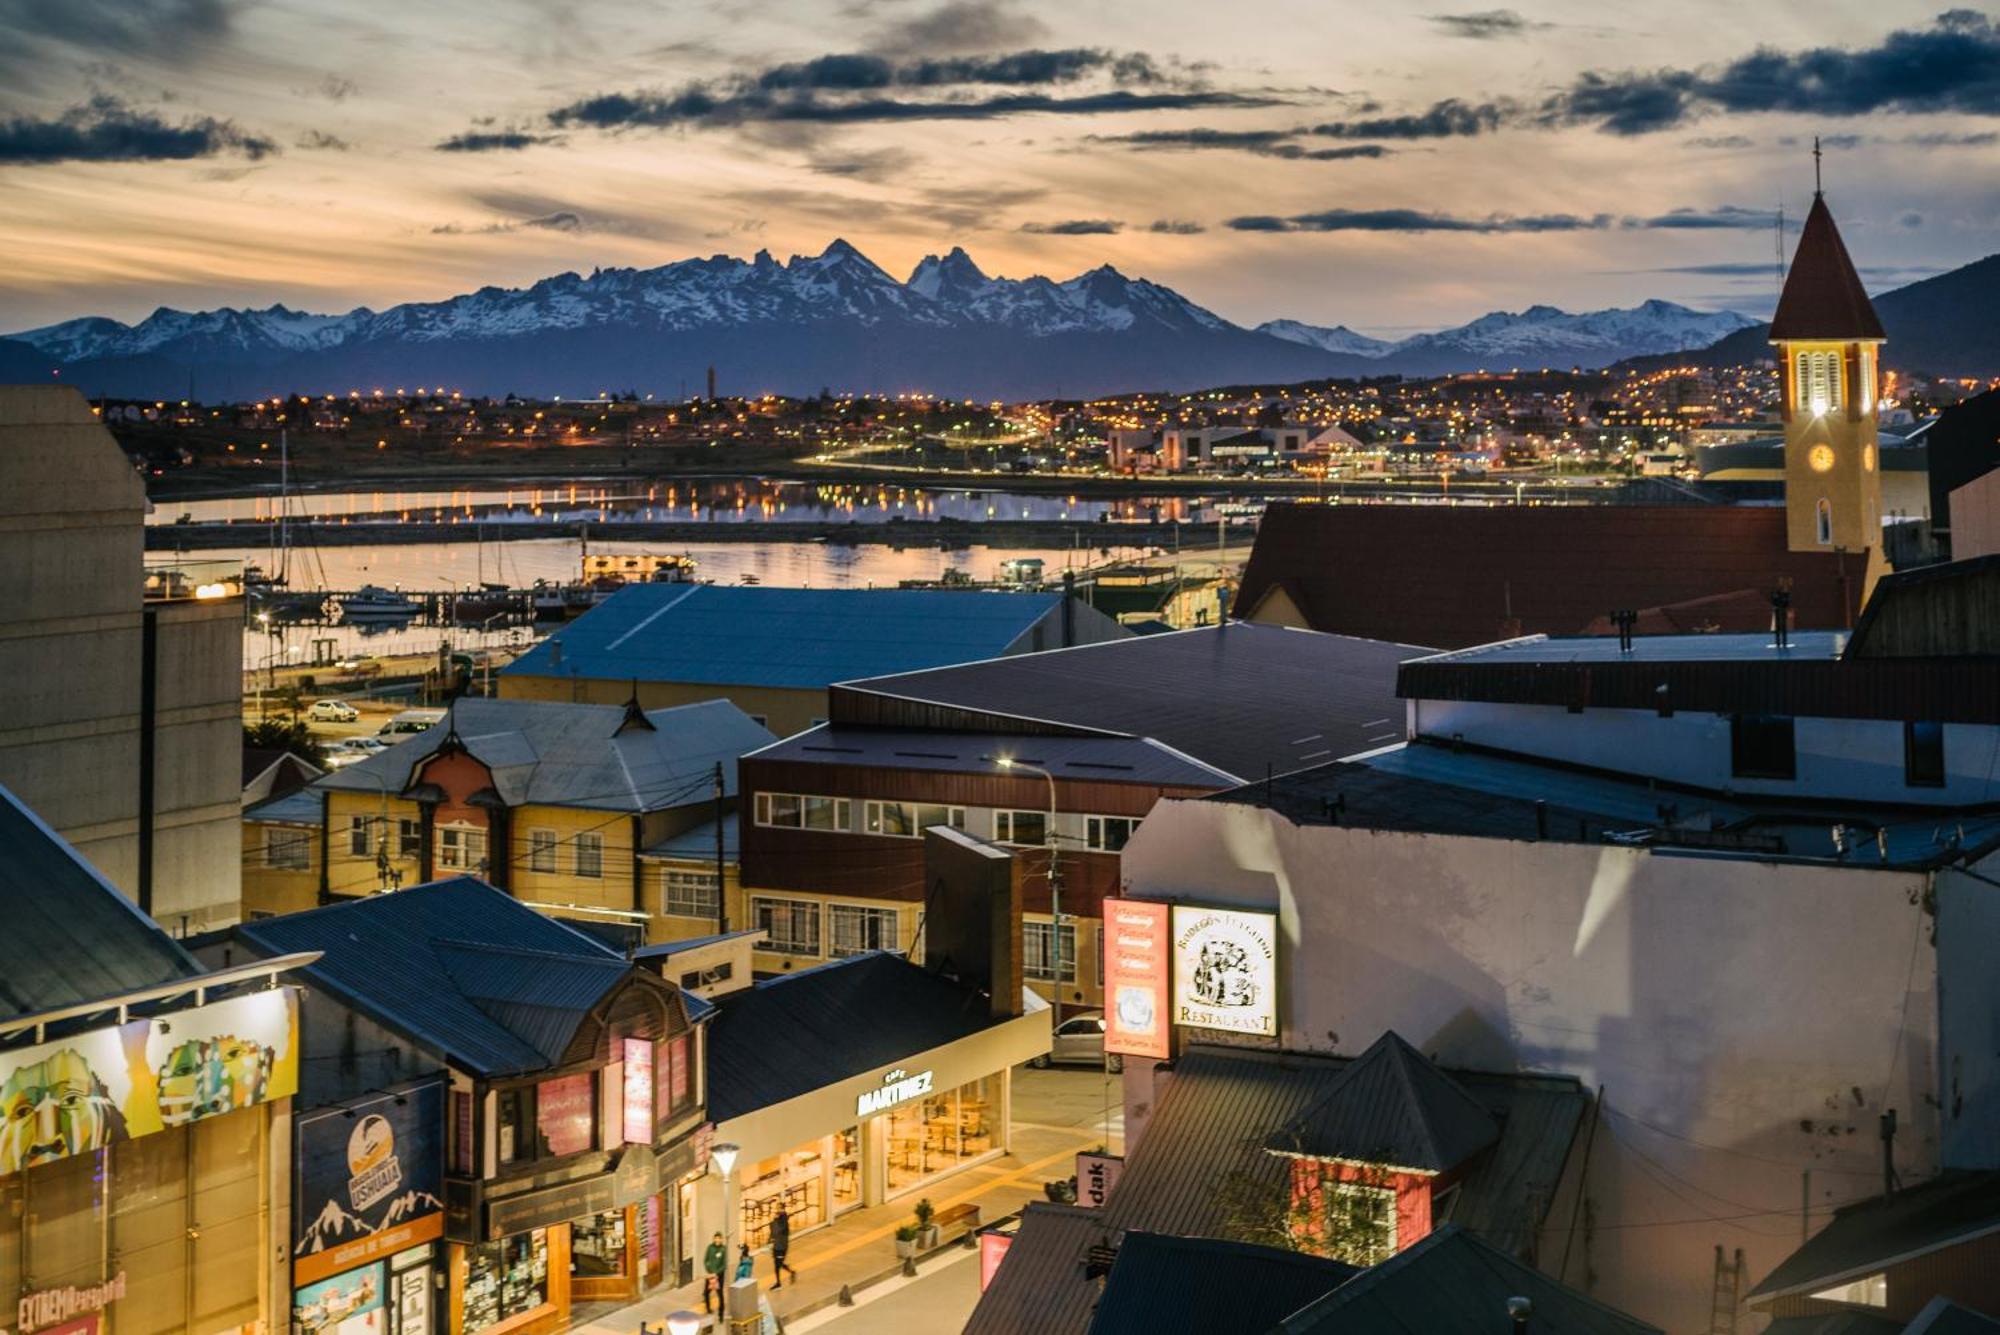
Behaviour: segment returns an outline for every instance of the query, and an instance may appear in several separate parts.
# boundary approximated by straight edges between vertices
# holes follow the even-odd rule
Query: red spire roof
[[[1809,213],[1770,328],[1771,340],[1816,339],[1886,339],[1886,334],[1851,261],[1822,196],[1816,195]]]

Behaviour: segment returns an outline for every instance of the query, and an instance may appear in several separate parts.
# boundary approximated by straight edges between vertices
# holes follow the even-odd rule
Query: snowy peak
[[[1256,332],[1334,353],[1369,357],[1380,356],[1393,346],[1392,342],[1361,334],[1343,325],[1317,326],[1289,319],[1266,321],[1256,327]]]
[[[1707,347],[1727,335],[1757,322],[1735,312],[1704,312],[1658,299],[1627,309],[1616,308],[1573,314],[1539,303],[1517,313],[1494,311],[1459,327],[1413,337],[1395,345],[1391,354],[1447,353],[1507,363],[1606,365],[1627,357]]]

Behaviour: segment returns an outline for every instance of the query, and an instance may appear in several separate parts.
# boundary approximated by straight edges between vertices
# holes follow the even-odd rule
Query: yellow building
[[[685,922],[670,930],[668,918],[713,891],[714,856],[651,857],[648,852],[708,824],[735,802],[737,757],[772,740],[771,734],[726,700],[648,711],[629,706],[470,699],[458,701],[444,721],[388,751],[330,774],[312,785],[324,812],[319,894],[323,902],[400,888],[458,874],[478,876],[558,918],[640,927],[647,941],[689,935]]]
[[[323,798],[315,791],[299,790],[245,808],[241,833],[243,918],[256,919],[313,908],[318,905],[323,863]]]

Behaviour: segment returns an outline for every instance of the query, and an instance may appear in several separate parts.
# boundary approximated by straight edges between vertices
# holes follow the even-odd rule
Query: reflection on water
[[[977,547],[948,551],[924,546],[900,550],[885,546],[775,542],[703,543],[691,548],[702,581],[796,587],[893,587],[905,579],[935,580],[955,569],[981,582],[998,579],[1000,562],[1015,557],[1041,557],[1047,578],[1059,579],[1063,571],[1143,557],[1156,549],[1135,547],[1023,550]],[[566,582],[579,577],[581,547],[571,539],[521,539],[504,542],[355,546],[295,549],[291,558],[291,588],[355,590],[368,583],[420,592],[464,588],[485,580],[529,588],[536,580]],[[357,652],[381,655],[436,652],[441,644],[460,650],[525,642],[549,628],[486,631],[430,626],[390,628],[275,626],[267,633],[252,624],[245,636],[245,667],[318,661]],[[658,551],[657,544],[592,540],[591,552],[637,553]],[[269,553],[261,548],[202,554],[268,563]]]

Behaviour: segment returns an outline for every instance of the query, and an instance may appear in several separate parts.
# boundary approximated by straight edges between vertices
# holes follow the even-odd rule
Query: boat
[[[383,621],[413,618],[423,610],[421,604],[406,595],[374,585],[367,585],[357,592],[338,599],[342,619],[348,621]]]
[[[620,585],[630,582],[675,583],[692,583],[696,581],[697,560],[689,554],[615,553],[586,554],[582,558],[580,575],[584,582],[615,580]]]
[[[565,587],[556,581],[536,580],[530,592],[530,599],[535,618],[539,620],[560,620],[566,615],[567,601]]]

